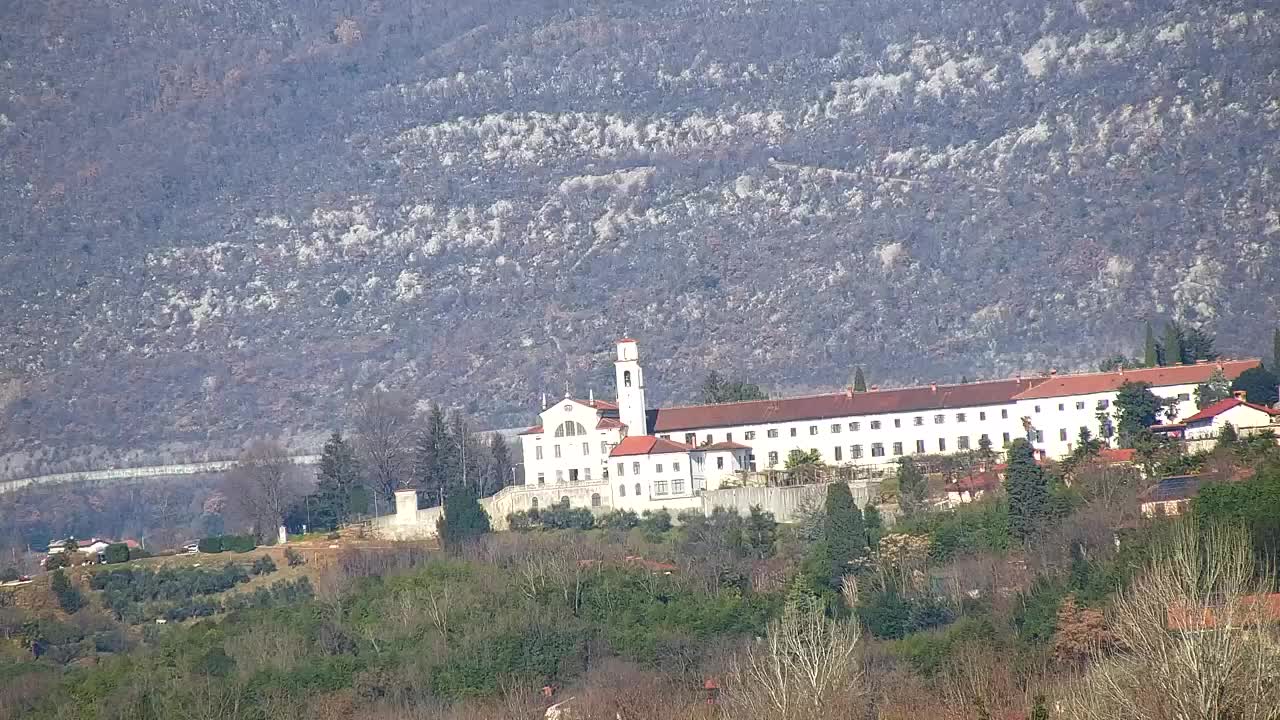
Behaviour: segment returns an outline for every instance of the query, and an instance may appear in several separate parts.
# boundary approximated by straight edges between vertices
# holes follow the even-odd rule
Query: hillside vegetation
[[[1141,316],[1168,317],[1247,339],[1225,353],[1256,352],[1277,313],[1280,137],[1280,19],[1273,3],[868,0],[853,4],[750,0],[336,2],[283,0],[63,0],[0,6],[0,69],[0,343],[0,449],[36,468],[67,458],[67,448],[233,443],[260,432],[326,431],[351,390],[378,383],[467,408],[497,426],[525,424],[540,392],[608,387],[610,342],[624,331],[644,341],[656,400],[687,398],[707,368],[741,371],[774,391],[844,383],[858,363],[880,384],[1081,365],[1133,343]]]

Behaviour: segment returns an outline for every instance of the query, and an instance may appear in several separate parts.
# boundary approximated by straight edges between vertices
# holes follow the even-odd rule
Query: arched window
[[[570,420],[562,423],[558,426],[555,432],[555,437],[572,437],[578,435],[586,435],[586,429],[582,424]]]
[[[641,490],[641,486],[639,482],[634,485],[634,492],[635,496],[640,497],[642,493]]]
[[[626,387],[631,387],[632,383],[631,377],[631,373],[628,369],[628,371],[624,371],[623,375],[624,385]]]
[[[618,486],[619,496],[624,498],[626,495],[626,488],[625,484],[621,484]]]
[[[593,493],[591,497],[591,505],[593,508],[597,508],[601,506],[601,496],[597,493]]]
[[[531,510],[538,510],[539,501],[537,497],[531,498]]]
[[[562,507],[569,507],[570,501],[568,496],[561,496],[559,504]]]

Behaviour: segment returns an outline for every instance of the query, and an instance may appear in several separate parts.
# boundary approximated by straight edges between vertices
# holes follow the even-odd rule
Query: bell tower
[[[639,363],[637,342],[630,338],[625,338],[617,342],[617,356],[615,363],[616,394],[620,421],[625,424],[629,435],[636,436],[648,434],[647,419],[647,410],[643,372]]]

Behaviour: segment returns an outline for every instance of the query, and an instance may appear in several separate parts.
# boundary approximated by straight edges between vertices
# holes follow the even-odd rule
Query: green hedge
[[[103,553],[104,562],[108,564],[124,563],[130,560],[130,550],[127,544],[123,543],[114,543],[107,546]]]
[[[246,535],[227,535],[204,538],[198,541],[198,550],[203,553],[233,552],[238,553],[251,552],[257,548],[256,537],[250,533]]]

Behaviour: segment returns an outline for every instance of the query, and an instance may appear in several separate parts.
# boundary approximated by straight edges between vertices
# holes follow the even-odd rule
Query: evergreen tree
[[[323,448],[317,475],[317,488],[308,503],[312,525],[321,528],[335,529],[348,521],[354,509],[355,490],[362,483],[354,450],[339,432],[334,432]]]
[[[1237,431],[1232,423],[1226,421],[1220,431],[1217,441],[1217,447],[1230,448],[1235,446],[1239,440],[1239,436]]]
[[[1119,388],[1114,405],[1117,413],[1116,428],[1121,446],[1127,448],[1134,447],[1134,440],[1143,431],[1155,424],[1163,407],[1161,400],[1151,392],[1149,383],[1127,381]]]
[[[765,559],[773,555],[773,548],[777,534],[777,523],[773,514],[765,511],[759,505],[750,507],[750,513],[746,520],[743,532],[746,546],[757,559]]]
[[[1009,508],[1009,523],[1012,534],[1018,539],[1027,540],[1052,512],[1050,494],[1047,480],[1042,468],[1036,463],[1032,446],[1020,437],[1010,445],[1006,480]]]
[[[738,380],[728,380],[715,371],[711,371],[701,387],[700,400],[702,404],[715,404],[767,399],[767,395],[758,385]]]
[[[430,505],[439,504],[442,500],[449,483],[459,474],[460,462],[444,411],[438,404],[431,404],[425,429],[419,434],[414,459],[414,479],[418,488],[424,491],[424,500]]]
[[[829,485],[824,507],[823,541],[815,548],[815,552],[824,554],[827,576],[833,587],[839,587],[840,578],[849,571],[849,562],[865,554],[866,544],[865,528],[861,511],[857,507],[847,484],[838,482]]]
[[[1231,385],[1222,370],[1216,368],[1206,383],[1198,384],[1194,392],[1197,409],[1203,409],[1230,396]]]
[[[1177,323],[1170,321],[1166,324],[1164,337],[1162,365],[1173,366],[1184,362],[1183,345],[1183,331]]]
[[[1231,384],[1231,391],[1245,391],[1247,402],[1262,405],[1269,406],[1277,402],[1277,385],[1280,381],[1274,373],[1265,367],[1257,367],[1245,371]]]
[[[1182,341],[1183,358],[1186,363],[1190,364],[1200,360],[1215,360],[1220,356],[1214,349],[1214,338],[1206,332],[1200,328],[1192,328],[1184,334]]]
[[[864,525],[866,530],[868,547],[874,548],[878,547],[879,540],[884,534],[883,518],[880,512],[874,503],[868,503],[863,511]]]
[[[899,459],[898,480],[898,499],[901,512],[904,517],[909,518],[914,516],[925,508],[928,490],[926,478],[910,456],[904,456]]]
[[[853,390],[856,392],[866,392],[867,388],[866,382],[863,370],[860,366],[855,371],[853,386]],[[1277,332],[1277,342],[1280,343],[1280,329]],[[1277,353],[1280,353],[1280,345],[1278,345]]]
[[[1280,372],[1280,327],[1278,327],[1274,330],[1273,339],[1273,349],[1272,364],[1271,368],[1276,372]]]
[[[1157,367],[1160,363],[1160,351],[1155,338],[1153,330],[1149,321],[1146,324],[1145,335],[1144,358],[1144,367]]]
[[[481,490],[481,495],[491,494],[513,483],[510,453],[510,447],[504,438],[498,433],[494,432],[489,436],[488,453],[489,468],[485,485]]]
[[[74,614],[86,604],[81,591],[71,583],[64,570],[58,569],[52,573],[50,581],[50,589],[62,610],[68,614]]]
[[[995,455],[991,439],[984,433],[978,441],[978,449],[976,456],[983,468],[988,468],[995,463]]]
[[[437,522],[437,531],[442,548],[452,552],[456,552],[470,542],[489,532],[491,528],[489,517],[474,495],[464,489],[460,489],[447,495],[442,514]]]

